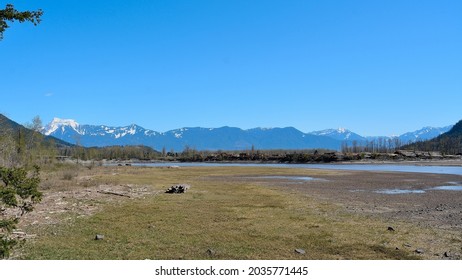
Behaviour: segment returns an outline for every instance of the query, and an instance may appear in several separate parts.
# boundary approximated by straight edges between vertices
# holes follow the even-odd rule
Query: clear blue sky
[[[293,126],[305,132],[329,128],[345,127],[363,135],[392,135],[418,129],[424,126],[441,126],[453,124],[462,118],[462,1],[388,0],[377,1],[287,0],[244,1],[236,0],[195,1],[185,0],[96,1],[92,0],[1,1],[2,6],[8,1],[20,9],[44,9],[42,24],[36,27],[27,23],[14,25],[6,31],[0,45],[0,112],[20,123],[28,122],[38,114],[46,124],[54,117],[71,118],[83,124],[127,125],[133,123],[158,131],[190,126],[217,127],[228,125],[244,128]]]

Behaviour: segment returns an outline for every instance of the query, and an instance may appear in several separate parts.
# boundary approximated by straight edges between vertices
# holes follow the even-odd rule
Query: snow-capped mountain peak
[[[59,129],[64,129],[64,127],[70,127],[74,130],[77,131],[80,126],[75,120],[69,119],[63,119],[57,118],[55,117],[44,129],[43,135],[44,134],[48,136],[52,134],[58,130]]]
[[[356,134],[345,128],[340,128],[336,129],[329,129],[318,131],[311,132],[310,134],[321,136],[325,136],[344,141],[345,140],[363,140],[365,139],[361,136]]]
[[[425,140],[433,138],[438,136],[448,131],[452,128],[452,126],[448,126],[439,128],[435,127],[430,127],[429,126],[422,128],[422,129],[411,132],[406,133],[400,136],[400,138],[403,142],[404,143],[414,142],[418,140]]]
[[[90,147],[91,146],[132,145],[146,145],[159,150],[163,147],[177,151],[181,151],[186,145],[197,149],[222,150],[237,150],[248,149],[253,146],[263,149],[299,149],[316,148],[339,149],[343,143],[356,143],[361,146],[368,142],[394,138],[388,137],[364,137],[345,128],[329,129],[304,133],[292,127],[280,128],[254,128],[245,130],[233,127],[210,128],[194,127],[185,127],[160,133],[152,130],[148,130],[135,124],[124,126],[90,125],[82,125],[71,119],[54,118],[43,130],[44,134],[56,137],[64,141]],[[437,128],[425,127],[420,130],[404,134],[397,137],[403,143],[414,142],[418,140],[424,140],[433,138],[449,130],[452,127]]]

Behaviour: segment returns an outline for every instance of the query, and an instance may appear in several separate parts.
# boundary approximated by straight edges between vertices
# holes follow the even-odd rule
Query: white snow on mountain
[[[174,137],[178,139],[179,139],[183,138],[184,132],[188,131],[190,129],[186,128],[181,128],[179,129],[173,130],[168,132],[169,134],[173,134]]]
[[[357,140],[361,138],[363,138],[347,129],[343,128],[339,128],[337,129],[329,129],[318,131],[310,132],[310,134],[320,136],[325,136],[333,138],[339,140]]]
[[[81,134],[79,130],[80,125],[74,120],[70,119],[66,119],[54,118],[44,129],[43,135],[44,134],[48,136],[60,129],[61,129],[63,132],[65,127],[70,127],[78,133]]]
[[[154,147],[170,145],[175,142],[180,148],[186,143],[189,145],[194,142],[198,146],[202,145],[211,139],[217,142],[223,141],[237,137],[239,143],[247,141],[246,146],[253,141],[263,141],[266,145],[274,139],[288,139],[281,142],[275,142],[274,146],[280,148],[291,144],[294,139],[288,136],[295,132],[295,135],[300,135],[300,139],[312,139],[311,136],[321,136],[331,138],[339,143],[357,141],[361,143],[368,141],[374,141],[378,139],[392,139],[395,137],[364,137],[344,128],[320,130],[308,133],[304,133],[293,128],[256,128],[245,130],[234,128],[225,127],[221,128],[181,128],[160,133],[152,130],[148,130],[134,124],[128,126],[118,127],[114,127],[103,125],[81,125],[74,120],[68,119],[54,118],[43,130],[43,134],[54,136],[62,140],[73,143],[78,138],[84,144],[89,146],[120,145],[155,143]],[[406,143],[430,139],[435,137],[450,130],[452,126],[439,128],[427,127],[397,136],[402,143]],[[252,138],[244,141],[249,134]],[[309,144],[300,144],[296,144],[304,147]],[[265,140],[261,140],[260,137],[265,137]],[[336,147],[332,143],[330,147]],[[325,137],[322,143],[326,142]]]
[[[419,130],[414,131],[403,134],[399,137],[403,143],[413,142],[421,140],[427,140],[438,136],[448,131],[453,127],[451,126],[448,126],[440,128],[430,127],[425,127]]]

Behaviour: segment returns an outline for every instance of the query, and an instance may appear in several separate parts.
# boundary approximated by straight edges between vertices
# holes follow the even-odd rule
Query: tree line
[[[15,123],[8,122],[6,118],[2,118],[0,121],[0,126],[2,130],[0,134],[0,166],[7,167],[15,167],[22,166],[30,168],[35,165],[39,165],[40,166],[51,162],[58,155],[57,144],[53,139],[48,139],[40,132],[42,128],[42,124],[39,117],[35,117],[32,122],[23,126],[13,124]]]
[[[386,137],[379,137],[371,140],[361,141],[352,140],[354,141],[345,141],[342,143],[341,150],[344,153],[361,153],[365,152],[372,153],[392,153],[403,146],[402,140],[397,137],[390,138]]]
[[[97,147],[88,147],[76,146],[61,148],[59,149],[57,158],[67,158],[86,161],[91,160],[101,161],[102,160],[129,160],[133,159],[142,160],[154,160],[161,159],[161,153],[157,151],[150,147],[140,145],[138,146],[119,146]]]

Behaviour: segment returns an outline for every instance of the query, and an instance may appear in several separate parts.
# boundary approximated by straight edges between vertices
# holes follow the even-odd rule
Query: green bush
[[[8,217],[0,219],[0,258],[6,258],[10,255],[10,250],[17,244],[16,240],[12,239],[10,235],[13,230],[15,229],[20,217],[29,212],[33,211],[33,205],[41,200],[42,194],[38,189],[40,183],[39,172],[39,168],[35,167],[33,172],[30,174],[23,168],[8,168],[0,167],[0,209],[13,208],[17,209],[19,213],[12,217]]]

